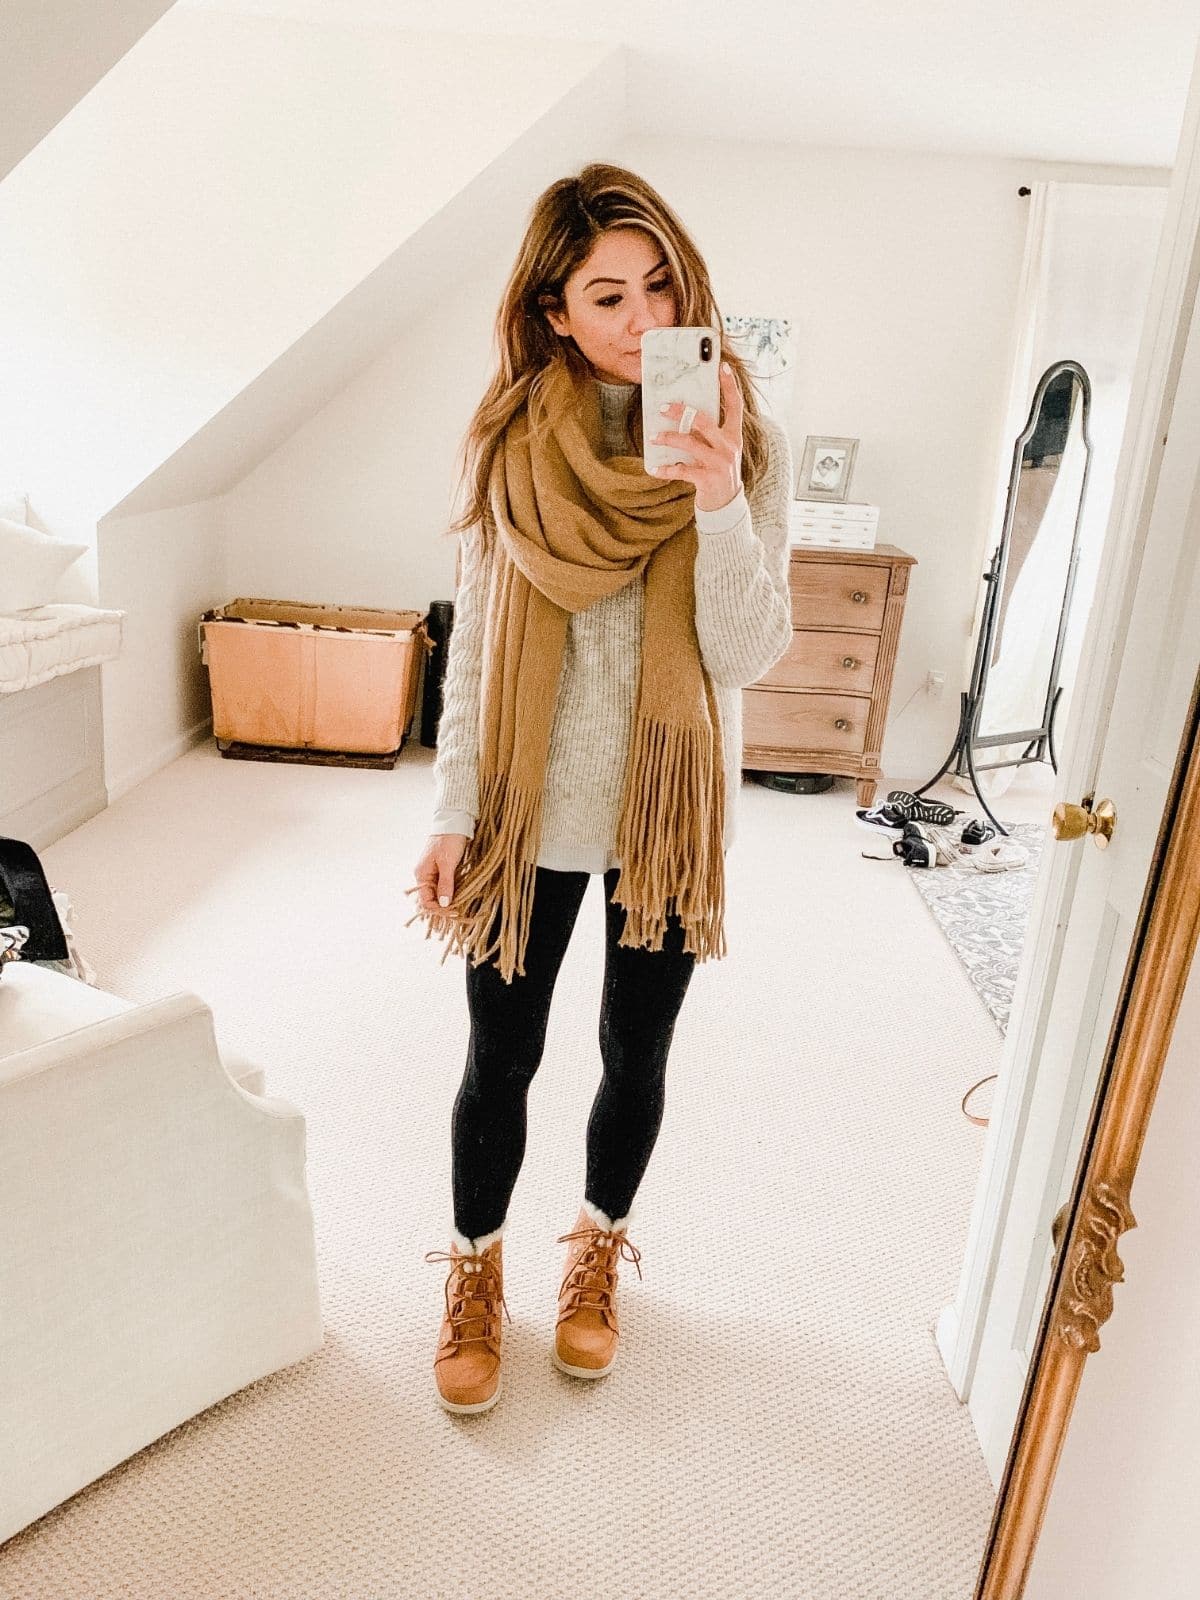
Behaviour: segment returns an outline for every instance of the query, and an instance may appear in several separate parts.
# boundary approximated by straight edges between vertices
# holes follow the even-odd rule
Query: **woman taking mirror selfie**
[[[615,1302],[618,1260],[640,1261],[628,1235],[631,1207],[661,1126],[668,1046],[696,962],[724,956],[724,873],[741,776],[741,688],[763,676],[792,641],[787,571],[791,460],[785,432],[760,415],[742,361],[722,352],[719,417],[676,402],[647,418],[645,438],[679,450],[681,458],[647,472],[642,442],[641,335],[658,327],[720,328],[707,268],[679,218],[651,187],[627,169],[596,163],[550,186],[537,201],[497,313],[498,369],[468,428],[460,574],[438,734],[435,820],[412,887],[427,927],[465,957],[471,1042],[452,1117],[452,1248],[426,1257],[450,1263],[434,1366],[438,1398],[452,1412],[486,1411],[500,1396],[503,1225],[526,1147],[526,1093],[542,1056],[553,987],[591,874],[603,876],[606,936],[600,1031],[602,1075],[587,1126],[585,1195],[568,1245],[552,1357],[567,1374],[593,1379],[612,1369],[619,1333]]]

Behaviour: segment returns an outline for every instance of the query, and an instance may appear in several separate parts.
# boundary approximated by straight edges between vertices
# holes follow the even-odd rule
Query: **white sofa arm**
[[[6,1076],[6,1058],[37,1044],[62,1037],[80,1027],[136,1009],[135,1003],[35,962],[19,961],[8,964],[0,980],[0,1084]],[[259,1065],[234,1052],[221,1052],[228,1072],[244,1090],[260,1096],[264,1090],[264,1073]]]
[[[185,993],[117,1012],[10,1054],[0,1054],[0,1411],[6,1435],[0,1457],[0,1542],[124,1459],[224,1396],[319,1349],[323,1339],[311,1210],[305,1180],[305,1123],[294,1105],[248,1093],[233,1080],[218,1056],[211,1011],[198,997]],[[16,963],[0,981],[1,990],[22,964]]]

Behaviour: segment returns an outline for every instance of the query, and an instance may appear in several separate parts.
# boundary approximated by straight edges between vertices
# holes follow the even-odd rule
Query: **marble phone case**
[[[649,473],[663,463],[685,460],[690,464],[696,459],[677,445],[650,443],[655,432],[676,428],[675,420],[662,417],[660,406],[666,402],[679,400],[718,418],[720,397],[719,368],[721,355],[720,336],[713,327],[660,327],[645,331],[641,338],[643,447],[643,463]],[[710,359],[701,359],[701,340],[706,337],[712,342]]]

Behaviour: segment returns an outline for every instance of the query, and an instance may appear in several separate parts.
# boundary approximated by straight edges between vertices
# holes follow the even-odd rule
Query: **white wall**
[[[604,46],[547,41],[534,52],[520,38],[479,40],[185,12],[167,14],[0,185],[0,480],[23,484],[35,502],[48,493],[70,495],[97,519],[113,507],[404,242],[406,238],[609,52]]]
[[[169,510],[102,521],[99,528],[100,605],[126,610],[121,657],[103,666],[105,776],[110,799],[114,799],[183,752],[205,729],[212,716],[206,670],[198,660],[197,625],[202,611],[229,599],[222,561],[219,501],[213,500]]]
[[[459,440],[488,378],[491,325],[503,270],[496,263],[483,283],[476,279],[446,296],[437,309],[414,322],[405,335],[224,497],[225,566],[233,592],[324,602],[424,609],[432,599],[453,599],[455,544],[445,536]]]
[[[881,538],[916,554],[884,757],[891,780],[926,778],[941,762],[957,721],[957,695],[981,569],[1024,236],[1026,203],[1016,189],[1036,176],[1165,181],[1167,175],[978,158],[631,137],[603,157],[628,163],[664,191],[708,258],[722,311],[789,315],[797,323],[800,359],[790,431],[797,460],[807,432],[862,438],[851,496],[881,504]],[[418,607],[453,593],[454,545],[438,536],[445,521],[455,449],[491,366],[491,321],[524,219],[513,217],[512,247],[422,321],[227,495],[227,570],[238,591]],[[931,700],[921,687],[930,668],[947,673],[946,696]]]
[[[1195,1270],[1200,1194],[1194,1177],[1200,1124],[1200,964],[1194,961],[1130,1198],[1138,1224],[1119,1244],[1127,1280],[1116,1288],[1114,1315],[1101,1331],[1101,1350],[1088,1359],[1026,1591],[1026,1600],[1058,1600],[1070,1593],[1106,1600],[1194,1600],[1200,1568],[1200,1451],[1200,1370],[1194,1350],[1200,1321],[1200,1274]]]

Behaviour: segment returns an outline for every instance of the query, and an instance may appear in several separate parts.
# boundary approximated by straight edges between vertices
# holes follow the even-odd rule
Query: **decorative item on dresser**
[[[795,545],[834,548],[872,549],[877,542],[879,507],[865,502],[830,503],[793,498],[789,508],[790,542]]]
[[[743,691],[743,767],[756,771],[823,772],[856,778],[859,805],[872,805],[881,774],[880,756],[910,570],[916,559],[893,545],[881,544],[869,550],[792,547],[790,557],[793,637],[790,649],[763,678]]]
[[[796,480],[795,491],[796,498],[818,500],[824,502],[845,502],[859,445],[857,438],[808,435],[806,439]]]

